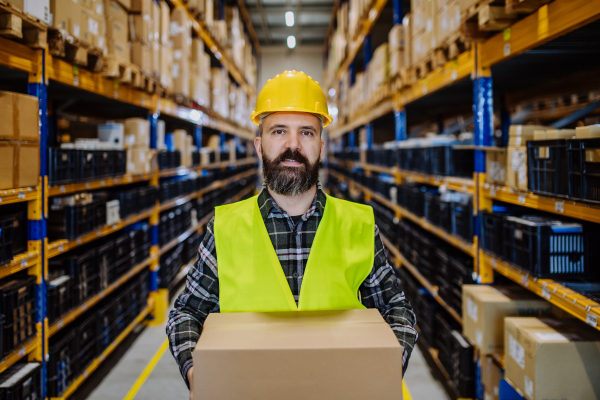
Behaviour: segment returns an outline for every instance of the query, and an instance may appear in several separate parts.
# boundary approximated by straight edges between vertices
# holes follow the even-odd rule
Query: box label
[[[568,342],[569,340],[568,338],[561,334],[557,332],[543,333],[545,332],[536,332],[535,334],[540,340],[545,341],[564,341]]]
[[[524,353],[524,349],[522,345],[511,335],[509,335],[509,354],[518,365],[523,369],[525,368]]]
[[[483,347],[482,345],[483,339],[483,335],[481,330],[480,329],[476,329],[476,343],[479,347]]]
[[[467,314],[474,322],[478,322],[478,307],[476,303],[470,298],[467,298]]]
[[[528,397],[532,398],[534,397],[533,386],[533,382],[529,377],[525,375],[524,380],[524,385],[525,393]]]
[[[586,319],[587,324],[595,328],[597,328],[597,318],[596,316],[591,314],[587,314]]]

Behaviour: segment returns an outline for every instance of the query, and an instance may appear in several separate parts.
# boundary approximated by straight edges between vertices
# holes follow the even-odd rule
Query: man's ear
[[[259,136],[254,139],[254,144],[256,151],[257,154],[260,160],[262,161],[262,156],[261,139],[263,139]]]

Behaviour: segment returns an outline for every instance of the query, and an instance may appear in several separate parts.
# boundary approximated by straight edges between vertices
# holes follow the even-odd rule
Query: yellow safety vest
[[[371,272],[374,260],[374,215],[371,207],[353,203],[328,196],[323,216],[320,222],[311,248],[301,287],[298,306],[295,302],[290,288],[262,218],[256,196],[246,200],[216,208],[215,213],[214,231],[218,265],[220,308],[221,312],[264,312],[310,310],[336,310],[365,308],[358,299],[358,289]]]

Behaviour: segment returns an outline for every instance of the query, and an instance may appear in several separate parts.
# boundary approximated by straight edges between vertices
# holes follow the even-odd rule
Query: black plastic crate
[[[47,297],[48,301],[47,306],[48,319],[50,324],[54,323],[57,320],[69,311],[72,307],[70,276],[66,275],[50,277],[50,279],[47,285]]]
[[[468,342],[458,331],[452,331],[450,335],[449,346],[449,353],[451,361],[451,367],[448,372],[451,376],[451,383],[460,398],[475,398],[475,372],[474,351],[473,347]]]
[[[78,375],[84,371],[101,351],[98,342],[98,325],[96,320],[97,316],[94,314],[90,314],[74,329],[76,337],[75,340],[76,344],[75,349],[76,359],[75,373]]]
[[[5,206],[5,212],[0,218],[0,265],[12,261],[15,255],[25,252],[27,249],[27,215],[25,211],[20,211],[14,212],[16,208],[6,209],[10,206]]]
[[[114,274],[115,260],[114,254],[115,248],[114,240],[110,240],[97,248],[97,257],[99,280],[99,289],[102,290],[106,289],[108,286],[116,280],[115,273]]]
[[[594,279],[599,275],[597,267],[598,257],[597,243],[599,239],[596,233],[584,233],[581,225],[564,223],[539,216],[525,216],[520,218],[516,217],[507,217],[504,221],[504,243],[505,247],[504,256],[507,261],[518,266],[527,271],[533,276],[540,278],[563,279]]]
[[[424,195],[424,215],[427,220],[434,225],[439,226],[440,224],[440,196],[438,190],[428,190]]]
[[[77,166],[77,172],[75,178],[77,181],[88,180],[94,179],[97,175],[96,161],[97,157],[95,156],[98,152],[93,150],[89,150],[75,149],[74,154],[77,160],[76,164]]]
[[[424,195],[427,190],[427,186],[406,184],[401,186],[404,193],[403,201],[405,201],[404,207],[417,216],[421,217],[424,216]]]
[[[41,387],[41,363],[35,362],[31,363],[19,363],[10,367],[0,375],[0,399],[5,400],[42,400]]]
[[[48,149],[48,176],[49,184],[52,185],[63,184],[72,182],[76,180],[77,166],[77,158],[73,149],[63,149],[56,147],[52,147]]]
[[[48,390],[48,397],[59,397],[67,389],[74,379],[76,375],[76,338],[75,331],[65,331],[59,338],[53,337],[50,342],[48,356],[47,372],[48,376],[47,386]]]
[[[473,200],[471,196],[465,196],[462,200],[453,202],[452,215],[452,232],[453,234],[461,237],[470,243],[473,241],[474,231]]]
[[[431,174],[448,176],[465,177],[472,178],[474,170],[474,150],[457,148],[450,146],[435,146],[430,148]]]
[[[95,165],[95,172],[96,178],[101,178],[113,176],[115,175],[115,163],[114,165],[115,157],[115,152],[108,150],[101,150],[99,151],[94,151]]]
[[[594,138],[593,139],[571,140],[567,140],[568,146],[567,154],[568,156],[568,192],[569,198],[594,203],[600,203],[600,159],[597,157],[600,152],[600,139]]]
[[[70,278],[69,283],[71,292],[70,297],[71,307],[74,307],[82,303],[100,291],[100,276],[98,272],[97,253],[95,247],[90,249],[73,253],[57,258],[50,260],[50,270],[53,275],[58,276],[68,275]]]
[[[480,237],[482,248],[487,251],[499,257],[503,257],[504,255],[503,245],[504,237],[503,231],[504,227],[504,219],[506,215],[487,212],[485,211],[481,211],[481,215],[482,217]]]
[[[125,175],[127,171],[127,159],[126,150],[112,150],[112,164],[115,176]]]
[[[97,330],[98,337],[97,337],[99,352],[101,352],[105,349],[115,340],[118,335],[118,333],[115,328],[116,315],[115,314],[116,311],[114,299],[112,298],[98,308],[96,312]]]
[[[96,222],[97,220],[96,207],[101,206],[96,202],[92,202],[87,204],[83,204],[56,206],[51,207],[48,220],[48,236],[52,239],[64,239],[73,240],[80,236],[84,235],[91,232],[97,228]]]
[[[537,194],[567,197],[568,193],[567,139],[561,139],[559,140],[549,140],[527,141],[527,148],[528,189]]]
[[[35,335],[35,277],[31,277],[24,279],[18,279],[4,282],[0,287],[0,296],[1,316],[0,325],[1,329],[0,346],[0,357],[4,356],[15,350],[19,346]]]

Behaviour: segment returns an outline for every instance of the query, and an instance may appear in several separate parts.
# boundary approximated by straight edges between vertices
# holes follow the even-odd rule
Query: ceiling
[[[252,23],[257,34],[261,46],[268,45],[286,45],[288,36],[293,34],[296,38],[296,45],[322,45],[326,38],[334,2],[333,0],[326,1],[320,0],[292,0],[288,1],[276,0],[246,0],[245,5],[250,15]],[[295,22],[293,27],[286,26],[284,14],[288,11],[293,11]]]

